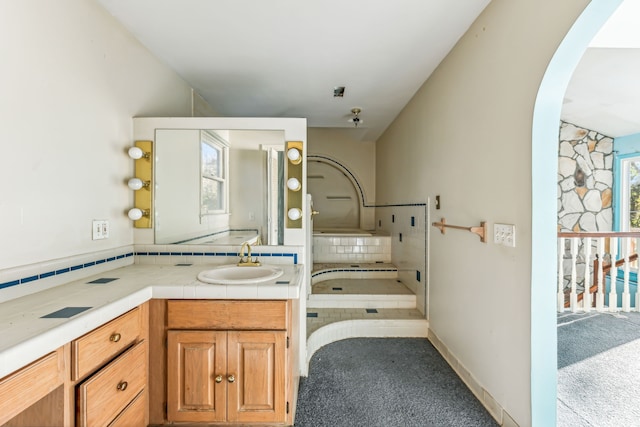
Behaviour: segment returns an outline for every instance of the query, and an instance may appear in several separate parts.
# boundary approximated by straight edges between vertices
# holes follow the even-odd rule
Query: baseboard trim
[[[491,395],[487,390],[483,388],[475,378],[460,362],[456,356],[450,352],[448,348],[437,336],[430,328],[428,334],[428,339],[476,397],[480,403],[484,406],[493,418],[497,421],[500,426],[507,427],[520,427],[508,413]]]

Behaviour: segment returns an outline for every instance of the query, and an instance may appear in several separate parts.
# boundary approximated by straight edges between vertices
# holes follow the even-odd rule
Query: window
[[[640,156],[635,155],[620,156],[618,162],[619,171],[616,178],[616,182],[619,186],[619,202],[617,210],[617,229],[620,231],[640,231]],[[637,253],[637,239],[630,239],[630,253]],[[632,270],[637,272],[638,262],[636,261],[631,263]],[[623,254],[624,249],[619,247],[619,254]]]
[[[640,156],[627,157],[620,160],[620,178],[619,182],[621,191],[620,196],[620,231],[640,231]]]
[[[207,215],[227,212],[227,195],[228,191],[227,168],[227,158],[228,150],[226,144],[218,137],[208,132],[203,131],[201,134],[201,146],[200,150],[201,156],[201,215]]]

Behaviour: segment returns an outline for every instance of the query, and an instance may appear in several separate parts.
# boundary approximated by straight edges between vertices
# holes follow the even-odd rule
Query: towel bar
[[[450,228],[469,231],[476,234],[480,237],[481,242],[486,243],[486,222],[482,221],[479,226],[473,227],[469,227],[446,224],[446,218],[442,218],[440,222],[433,222],[432,225],[440,230],[442,234],[445,234],[445,228]]]

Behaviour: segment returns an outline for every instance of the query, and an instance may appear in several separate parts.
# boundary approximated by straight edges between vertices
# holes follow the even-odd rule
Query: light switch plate
[[[504,224],[500,224],[496,223],[494,226],[494,243],[502,245],[509,247],[515,247],[516,242],[515,237],[515,225]]]
[[[109,237],[109,222],[106,220],[93,220],[92,225],[92,240],[98,240],[105,239]]]
[[[92,225],[92,240],[96,240],[103,239],[103,233],[101,221],[97,220],[93,220]]]

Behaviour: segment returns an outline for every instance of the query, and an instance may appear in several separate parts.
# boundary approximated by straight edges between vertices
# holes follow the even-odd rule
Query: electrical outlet
[[[516,242],[515,239],[515,225],[501,224],[496,223],[494,226],[494,243],[502,245],[509,247],[515,247]]]

